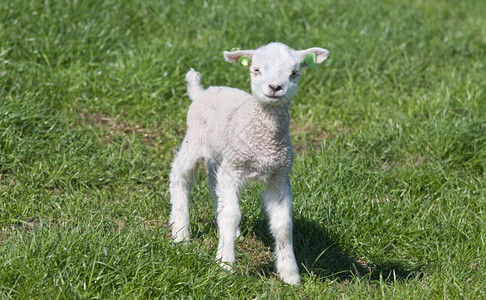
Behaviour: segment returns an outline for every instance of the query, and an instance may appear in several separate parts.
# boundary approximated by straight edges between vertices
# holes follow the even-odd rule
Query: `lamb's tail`
[[[201,83],[201,76],[198,72],[191,68],[186,74],[187,90],[189,97],[192,101],[195,101],[204,91],[204,89]]]

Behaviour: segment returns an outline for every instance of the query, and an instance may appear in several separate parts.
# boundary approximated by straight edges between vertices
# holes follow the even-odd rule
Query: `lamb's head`
[[[281,43],[271,43],[254,50],[240,50],[223,53],[227,62],[236,62],[242,58],[251,60],[249,66],[251,74],[251,88],[253,96],[261,103],[265,105],[287,105],[297,92],[297,88],[301,73],[301,69],[309,66],[303,61],[307,54],[315,53],[315,63],[320,64],[328,57],[329,51],[322,48],[311,48],[304,50],[294,50]]]

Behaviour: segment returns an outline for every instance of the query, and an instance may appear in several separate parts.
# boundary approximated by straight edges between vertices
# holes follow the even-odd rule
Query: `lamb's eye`
[[[259,68],[255,68],[255,70],[254,68],[252,72],[253,74],[253,75],[257,76],[261,74],[261,73]]]
[[[291,79],[294,79],[298,77],[299,75],[299,74],[298,70],[293,70],[290,76]]]

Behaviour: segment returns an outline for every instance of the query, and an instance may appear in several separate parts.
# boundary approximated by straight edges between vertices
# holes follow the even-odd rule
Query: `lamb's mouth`
[[[285,96],[281,95],[265,95],[265,97],[271,100],[276,101],[281,99]]]

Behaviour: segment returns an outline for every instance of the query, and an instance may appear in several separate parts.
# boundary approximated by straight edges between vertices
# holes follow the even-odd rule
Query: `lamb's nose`
[[[282,86],[280,85],[271,85],[273,84],[269,85],[269,88],[274,92],[280,91],[282,88]]]

